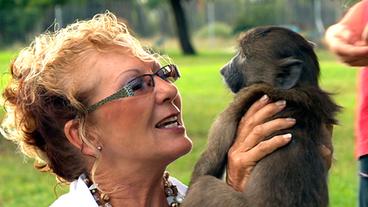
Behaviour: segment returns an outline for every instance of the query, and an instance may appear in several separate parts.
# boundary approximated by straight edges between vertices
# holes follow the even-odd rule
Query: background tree
[[[183,53],[188,55],[192,55],[196,54],[196,53],[191,43],[187,23],[182,5],[181,4],[182,0],[170,0],[170,2],[172,9],[173,13],[175,17],[177,31],[181,47],[183,51]]]
[[[7,0],[0,0],[0,45],[7,45],[11,44],[15,42],[22,42],[26,41],[28,36],[42,29],[40,24],[47,9],[53,7],[58,4],[65,4],[68,0]]]
[[[183,53],[187,55],[192,55],[196,54],[196,52],[191,42],[190,33],[188,28],[188,24],[186,19],[185,12],[182,5],[182,0],[169,0],[169,2],[175,21],[175,25],[179,42]],[[162,8],[162,4],[166,2],[159,0],[149,0],[147,4],[150,8],[154,8],[156,9],[161,6]]]
[[[214,28],[217,25],[227,25],[229,30],[234,32],[227,38],[237,37],[237,32],[243,31],[249,28],[261,25],[280,25],[292,28],[314,41],[320,39],[324,27],[335,22],[348,7],[357,0],[342,0],[332,1],[312,0],[308,1],[304,0],[234,0],[230,2],[226,0],[71,0],[0,0],[0,45],[11,45],[15,42],[23,43],[35,35],[48,29],[52,30],[56,21],[61,27],[78,20],[88,19],[99,13],[109,10],[127,22],[139,38],[147,38],[154,41],[154,46],[164,50],[168,39],[177,38],[183,54],[196,54],[191,36],[198,39],[202,38],[207,40],[212,38],[213,42],[219,37]],[[199,31],[206,32],[201,37],[197,35]]]

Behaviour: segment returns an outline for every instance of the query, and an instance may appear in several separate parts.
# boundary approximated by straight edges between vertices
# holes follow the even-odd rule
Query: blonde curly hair
[[[8,139],[13,140],[24,154],[36,160],[36,167],[43,171],[50,171],[56,174],[59,179],[69,182],[77,178],[82,173],[87,172],[87,167],[80,151],[67,140],[64,133],[64,126],[67,121],[77,117],[80,122],[79,133],[80,137],[84,143],[89,144],[86,132],[87,115],[83,92],[78,91],[78,83],[74,83],[71,75],[74,70],[78,70],[78,64],[87,56],[87,52],[94,51],[102,51],[112,46],[121,46],[127,49],[134,55],[143,60],[157,60],[159,56],[146,51],[130,33],[126,25],[110,12],[94,15],[91,20],[83,21],[78,21],[62,29],[52,32],[47,32],[36,37],[30,45],[22,50],[12,63],[10,69],[11,77],[10,82],[3,92],[5,110],[6,114],[1,126],[1,133]]]

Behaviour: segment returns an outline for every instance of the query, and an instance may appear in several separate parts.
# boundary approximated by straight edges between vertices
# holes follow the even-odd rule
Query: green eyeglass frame
[[[130,81],[115,93],[101,100],[94,104],[87,107],[87,113],[93,112],[99,107],[105,104],[114,100],[137,95],[146,94],[153,91],[155,85],[154,76],[157,76],[166,81],[172,83],[179,79],[181,75],[177,66],[173,64],[169,64],[162,67],[153,74],[144,74],[135,78]]]

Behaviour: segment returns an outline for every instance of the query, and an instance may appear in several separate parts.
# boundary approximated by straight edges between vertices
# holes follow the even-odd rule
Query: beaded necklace
[[[164,188],[164,192],[167,198],[170,207],[180,207],[181,202],[184,201],[182,197],[178,196],[178,190],[176,186],[172,184],[172,183],[169,179],[169,172],[165,171],[163,176]],[[82,173],[81,178],[83,181],[87,186],[94,199],[99,207],[113,207],[110,203],[110,199],[108,195],[104,193],[102,193],[98,190],[96,185],[85,175],[87,174],[83,174]]]

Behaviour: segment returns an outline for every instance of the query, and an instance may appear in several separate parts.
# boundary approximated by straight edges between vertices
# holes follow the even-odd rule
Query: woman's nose
[[[163,103],[167,101],[171,102],[172,101],[175,99],[178,94],[178,90],[174,84],[170,82],[164,80],[158,77],[155,77],[155,86],[156,98],[158,103]]]

